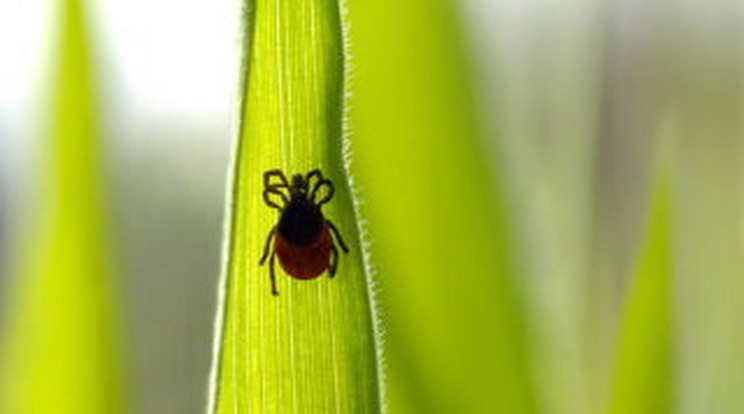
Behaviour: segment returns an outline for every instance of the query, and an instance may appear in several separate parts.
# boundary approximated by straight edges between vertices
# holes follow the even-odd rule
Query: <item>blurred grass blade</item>
[[[690,413],[738,414],[744,412],[744,326],[740,318],[744,313],[744,241],[741,224],[744,198],[742,168],[744,161],[743,87],[744,62],[742,58],[741,13],[725,7],[711,9],[702,19],[670,25],[669,42],[664,55],[670,75],[670,93],[674,100],[679,131],[679,252],[676,258],[678,273],[676,300],[678,304],[678,337],[677,399],[681,412]],[[670,9],[666,15],[670,22],[680,22],[689,11],[683,7]],[[705,46],[689,50],[692,41]]]
[[[217,413],[270,412],[308,412],[375,413],[380,409],[373,325],[367,278],[358,235],[356,218],[342,157],[342,130],[344,71],[344,56],[339,8],[336,0],[305,0],[287,1],[255,0],[247,2],[244,23],[246,34],[240,118],[228,221],[228,241],[213,371],[210,410]],[[264,171],[280,167],[288,175],[318,168],[337,186],[334,199],[324,207],[324,214],[335,222],[350,248],[350,254],[341,256],[339,269],[334,279],[323,276],[315,280],[301,281],[288,277],[277,263],[278,297],[272,297],[268,266],[258,267],[267,235],[278,219],[277,211],[265,205],[262,199]]]
[[[657,171],[648,218],[648,224],[635,271],[625,303],[619,336],[612,393],[608,412],[612,414],[660,414],[672,412],[672,378],[671,365],[673,357],[671,322],[671,229],[670,183],[667,171]]]
[[[44,158],[40,164],[41,196],[28,216],[30,223],[22,237],[26,238],[15,280],[19,286],[13,297],[10,325],[1,370],[0,412],[17,414],[36,413],[64,413],[87,414],[116,413],[121,411],[121,384],[116,335],[119,327],[113,318],[110,273],[102,204],[99,140],[95,133],[96,123],[92,66],[81,1],[67,0],[60,5],[61,19],[55,74],[52,81],[51,122],[41,146]]]
[[[527,413],[535,411],[522,307],[515,286],[518,279],[502,188],[489,167],[477,118],[468,61],[455,4],[448,0],[380,0],[349,2],[350,37],[354,67],[354,81],[350,109],[354,156],[353,173],[369,202],[362,205],[364,217],[368,217],[375,262],[385,294],[386,355],[389,366],[390,411],[397,413]]]

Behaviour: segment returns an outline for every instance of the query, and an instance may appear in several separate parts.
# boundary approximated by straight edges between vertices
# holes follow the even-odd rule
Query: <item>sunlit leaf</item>
[[[617,347],[617,358],[615,362],[614,381],[608,413],[617,414],[660,414],[672,412],[671,407],[672,399],[671,394],[673,350],[672,345],[672,294],[671,227],[670,185],[667,171],[659,171],[651,199],[648,221],[638,260],[625,302]]]
[[[64,413],[87,414],[114,413],[123,411],[117,334],[119,330],[112,293],[111,266],[107,244],[100,162],[100,144],[96,131],[95,93],[88,36],[81,2],[77,0],[62,1],[55,75],[50,83],[52,91],[49,128],[42,128],[41,150],[43,158],[39,163],[40,195],[26,216],[28,224],[24,227],[25,249],[21,255],[12,298],[10,326],[4,351],[0,387],[0,412],[17,414],[36,413]]]
[[[374,328],[366,274],[355,211],[342,155],[343,96],[345,72],[341,22],[338,4],[335,0],[303,0],[287,2],[257,0],[246,2],[244,79],[241,92],[241,108],[229,207],[227,250],[212,382],[210,410],[217,413],[270,412],[322,412],[375,413],[380,409]],[[318,279],[303,281],[289,277],[277,263],[278,296],[272,295],[268,266],[258,266],[266,239],[278,219],[278,212],[265,204],[262,196],[264,171],[280,168],[289,176],[318,169],[335,184],[335,196],[323,209],[324,215],[335,223],[350,248],[348,255],[341,254],[338,273],[332,280],[324,274]]]
[[[371,248],[384,295],[390,408],[394,413],[531,413],[535,408],[526,349],[524,317],[516,287],[518,274],[501,183],[500,168],[490,169],[484,149],[457,9],[451,0],[376,1],[352,1],[348,3],[354,75],[350,108],[354,159],[353,171],[360,185],[364,216],[369,219]]]

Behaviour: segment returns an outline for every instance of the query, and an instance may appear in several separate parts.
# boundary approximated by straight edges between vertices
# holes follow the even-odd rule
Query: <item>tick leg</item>
[[[326,179],[323,179],[316,184],[310,193],[310,199],[314,201],[319,205],[324,204],[331,200],[334,194],[335,190],[333,185],[331,181]],[[328,191],[321,199],[317,201],[315,200],[316,194],[324,185],[327,187]]]
[[[268,187],[278,185],[280,185],[284,187],[289,188],[289,184],[287,179],[283,172],[279,169],[273,169],[265,172],[263,177],[264,179],[264,187]],[[271,177],[277,177],[282,182],[279,184],[271,184]]]
[[[332,231],[335,236],[336,239],[344,252],[344,253],[348,253],[348,249],[343,240],[338,230],[335,226],[330,220],[326,220],[326,222]]]
[[[272,253],[269,262],[270,277],[271,283],[272,295],[277,296],[278,296],[278,291],[276,285],[276,281],[274,268],[275,258],[275,251],[272,251]]]
[[[319,201],[317,201],[318,206],[326,203],[332,199],[334,192],[334,187],[331,181],[325,178],[322,173],[319,169],[314,169],[306,174],[305,179],[308,184],[309,189],[313,178],[317,178],[317,182],[311,188],[309,198],[313,201],[315,201],[316,194],[324,184],[328,189],[328,193]]]
[[[270,194],[274,194],[279,195],[284,205],[288,204],[288,199],[286,195],[280,191],[281,188],[285,188],[283,184],[272,185],[268,186],[264,189],[263,194],[264,202],[269,206],[277,209],[282,210],[281,206],[272,200],[270,198]]]
[[[320,181],[324,180],[324,178],[320,170],[318,169],[314,169],[307,173],[305,179],[308,184],[309,184],[312,178],[315,177]]]
[[[273,226],[271,230],[267,237],[264,248],[263,253],[259,262],[260,267],[264,264],[269,252],[270,248],[270,244],[273,238],[275,232],[277,228],[277,226]]]
[[[329,277],[332,278],[334,277],[337,269],[338,263],[338,251],[335,246],[335,245],[332,244],[331,249],[331,255],[332,255],[330,264],[329,269]]]
[[[329,190],[329,195],[325,197],[322,201],[318,203],[319,205],[329,201],[333,193],[333,189],[332,184],[329,180],[325,179],[322,173],[319,169],[314,169],[306,174],[306,180],[310,194],[309,198],[313,201],[315,201],[316,192],[320,189],[321,185],[326,184],[330,185]],[[316,182],[311,188],[311,182],[313,178],[317,178]]]

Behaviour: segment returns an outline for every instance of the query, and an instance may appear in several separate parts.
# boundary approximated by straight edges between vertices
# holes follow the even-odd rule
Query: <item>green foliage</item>
[[[558,15],[568,23],[556,24],[549,4],[528,7],[530,28],[514,30],[515,61],[501,66],[507,76],[495,105],[502,132],[493,148],[511,149],[507,157],[485,151],[468,51],[454,0],[349,0],[344,14],[337,0],[244,0],[244,37],[238,117],[227,210],[223,272],[210,392],[209,413],[380,413],[484,413],[661,414],[675,412],[739,413],[744,403],[744,326],[736,318],[744,312],[741,193],[741,105],[739,44],[729,40],[728,25],[676,26],[659,24],[648,14],[648,26],[627,43],[624,29],[602,39],[606,16],[579,2]],[[93,63],[81,0],[63,0],[48,118],[43,118],[38,196],[27,211],[12,286],[8,328],[0,344],[0,414],[115,414],[127,411],[122,376],[116,274],[108,244]],[[272,296],[269,268],[258,263],[278,214],[262,200],[264,171],[279,168],[289,177],[318,169],[335,184],[335,198],[323,208],[350,246],[334,279],[295,280],[276,265],[279,297]],[[646,225],[631,274],[625,275],[626,250],[635,219],[633,210],[648,144],[642,141],[660,121],[669,121],[675,146],[673,175],[662,166],[656,173]],[[370,264],[369,251],[381,283],[386,348],[383,353]],[[507,169],[515,189],[508,204],[502,187]],[[690,54],[690,45],[705,45]]]
[[[104,223],[99,142],[96,131],[95,94],[88,38],[80,0],[63,1],[58,52],[52,88],[50,125],[42,142],[42,152],[45,157],[40,164],[41,195],[30,213],[24,235],[28,238],[15,276],[18,288],[15,292],[1,375],[0,412],[17,414],[50,413],[100,414],[121,412],[122,404],[118,335],[119,329],[112,306],[111,266]]]
[[[355,213],[342,156],[342,138],[344,67],[341,20],[337,2],[333,0],[306,0],[287,2],[256,0],[246,4],[245,27],[246,35],[240,124],[238,129],[228,226],[229,236],[222,295],[216,358],[213,373],[210,410],[217,413],[268,412],[324,412],[375,413],[380,409],[374,332],[368,286]],[[323,208],[326,216],[335,222],[350,248],[349,255],[341,255],[339,269],[334,279],[323,276],[316,280],[302,281],[289,278],[277,263],[278,297],[272,297],[268,266],[258,267],[267,236],[278,219],[277,211],[265,205],[262,196],[264,171],[280,167],[289,176],[319,168],[336,186],[335,198]]]
[[[390,404],[391,412],[462,413],[529,413],[535,410],[527,358],[523,311],[515,286],[518,273],[513,260],[512,242],[500,180],[488,166],[471,91],[472,81],[454,3],[446,0],[380,0],[349,2],[350,40],[355,73],[350,108],[354,161],[352,168],[361,190],[362,213],[368,220],[374,263],[379,272],[384,299]]]
[[[617,358],[615,362],[614,383],[610,400],[609,413],[618,414],[659,414],[672,412],[672,374],[671,369],[673,357],[672,342],[672,278],[670,188],[668,174],[664,171],[657,173],[656,183],[651,200],[647,227],[634,275],[630,280],[630,286],[625,303],[617,347]]]

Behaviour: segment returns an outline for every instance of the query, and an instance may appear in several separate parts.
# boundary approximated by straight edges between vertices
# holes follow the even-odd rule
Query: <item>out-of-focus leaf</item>
[[[360,184],[363,216],[369,219],[371,248],[384,295],[384,319],[387,327],[385,352],[389,370],[390,407],[392,412],[461,413],[526,413],[534,411],[532,386],[526,354],[524,318],[515,283],[518,273],[513,262],[512,239],[499,181],[493,177],[480,135],[469,70],[456,8],[450,0],[379,0],[349,2],[350,38],[354,71],[350,109],[354,158],[353,171]]]
[[[213,373],[210,409],[216,413],[271,412],[342,413],[375,413],[380,409],[374,330],[368,286],[355,212],[342,156],[342,136],[344,76],[344,57],[339,4],[333,0],[269,1],[246,1],[244,78],[240,98],[242,102],[229,208],[227,253]],[[278,220],[278,212],[265,204],[262,198],[264,171],[281,168],[290,180],[293,173],[305,174],[318,167],[335,185],[335,198],[323,208],[324,215],[335,223],[350,248],[349,254],[341,253],[339,270],[332,280],[325,275],[305,282],[291,278],[276,264],[278,296],[272,296],[268,265],[260,268],[259,261],[269,232]]]
[[[661,414],[671,412],[672,396],[672,377],[671,366],[674,358],[672,343],[672,296],[671,223],[670,186],[668,173],[659,168],[651,200],[646,232],[625,303],[617,348],[613,385],[608,413],[616,414]]]
[[[43,159],[40,163],[41,194],[26,216],[29,220],[23,234],[25,250],[21,253],[10,313],[11,318],[0,371],[0,412],[17,414],[38,413],[64,413],[87,414],[114,413],[122,411],[122,395],[117,335],[119,331],[112,292],[111,266],[104,223],[99,139],[96,133],[96,105],[88,37],[81,0],[62,1],[55,75],[51,83],[51,120],[41,144]]]
[[[675,291],[678,351],[676,361],[677,405],[682,413],[699,413],[736,414],[744,411],[744,324],[740,323],[744,310],[744,241],[741,224],[744,196],[742,178],[744,131],[742,120],[742,75],[744,67],[741,58],[741,14],[724,7],[709,9],[683,24],[670,26],[669,45],[665,51],[670,70],[670,93],[674,98],[679,134],[678,157],[679,185],[674,194],[679,200],[676,227],[679,248],[675,264],[677,272]],[[667,14],[670,21],[680,22],[689,10],[672,8]],[[701,46],[689,49],[693,43]]]

